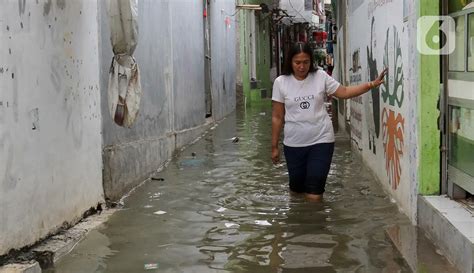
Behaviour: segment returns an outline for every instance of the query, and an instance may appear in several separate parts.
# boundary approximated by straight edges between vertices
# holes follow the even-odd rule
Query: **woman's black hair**
[[[294,73],[292,65],[292,60],[294,56],[300,53],[305,53],[309,55],[310,59],[310,65],[309,72],[314,72],[317,70],[314,66],[314,61],[312,51],[309,45],[305,43],[301,42],[297,42],[288,50],[287,55],[287,57],[284,64],[283,70],[283,74],[286,75],[290,75]]]

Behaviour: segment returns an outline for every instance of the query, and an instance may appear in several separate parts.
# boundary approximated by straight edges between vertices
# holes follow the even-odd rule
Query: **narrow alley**
[[[309,203],[303,197],[289,195],[286,167],[282,164],[275,167],[271,164],[269,149],[270,145],[271,109],[267,106],[238,110],[213,127],[194,143],[179,152],[156,177],[138,188],[124,200],[124,207],[113,215],[107,223],[92,232],[52,269],[47,271],[51,273],[88,272],[322,272],[412,272],[386,234],[388,227],[410,225],[408,218],[401,214],[372,176],[351,151],[349,139],[343,134],[337,135],[336,148],[327,188],[327,194],[323,203]],[[420,250],[434,262],[445,259],[435,253],[431,247]],[[457,272],[448,267],[438,267],[439,272]]]
[[[112,273],[163,272],[170,273],[247,272],[474,273],[474,0],[39,0],[0,0],[0,225],[0,273]]]

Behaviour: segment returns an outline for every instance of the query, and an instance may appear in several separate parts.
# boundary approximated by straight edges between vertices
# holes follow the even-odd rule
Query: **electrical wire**
[[[227,13],[224,9],[221,9],[221,10],[225,15],[233,17],[242,9],[236,8],[236,11],[232,14]]]
[[[244,19],[243,18],[235,17],[234,17],[237,13],[237,12],[242,9],[237,9],[235,13],[232,15],[224,11],[226,10],[222,9],[221,8],[221,12],[225,14],[227,16],[231,16],[235,18],[231,18],[230,20],[238,24],[240,23],[240,19]],[[268,15],[263,18],[260,18],[258,21],[260,23],[271,18],[271,14]],[[252,36],[255,35],[256,32],[259,31],[256,26],[256,28],[255,31],[251,32],[249,32],[249,36],[252,35]],[[255,21],[257,22],[257,20]]]
[[[290,5],[293,9],[295,11],[299,14],[306,23],[313,23],[308,21],[307,21],[305,17],[294,7],[291,1],[292,0],[288,0],[288,1]]]

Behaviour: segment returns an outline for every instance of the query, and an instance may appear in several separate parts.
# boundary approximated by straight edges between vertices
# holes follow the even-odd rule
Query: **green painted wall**
[[[238,13],[240,41],[240,61],[243,91],[247,104],[262,102],[261,89],[266,89],[267,97],[270,97],[272,86],[270,79],[270,60],[271,56],[270,51],[270,28],[271,16],[267,13],[256,17],[256,32],[258,30],[256,46],[256,74],[258,82],[257,89],[251,89],[250,84],[249,49],[250,23],[248,14],[250,12],[246,10],[240,10]],[[271,1],[269,0],[265,1],[259,0],[243,0],[238,2],[241,4],[259,4],[266,1],[270,7]]]
[[[248,34],[250,31],[250,22],[247,22],[247,12],[244,10],[238,10],[239,34],[238,32],[240,44],[239,43],[240,57],[239,55],[240,63],[240,67],[243,90],[244,96],[248,99],[250,87],[249,69],[248,58]],[[247,4],[246,1],[239,1],[239,4]]]
[[[468,4],[474,1],[472,0],[449,0],[448,4],[449,6],[449,13],[451,13],[459,11],[463,8]]]
[[[440,142],[439,131],[437,127],[437,118],[440,112],[436,109],[440,90],[440,56],[434,55],[426,55],[420,54],[419,67],[419,73],[420,77],[418,82],[420,91],[418,112],[419,116],[418,122],[420,147],[419,152],[419,165],[418,169],[419,183],[419,193],[423,195],[428,195],[439,194],[440,180],[440,155],[439,148]],[[419,0],[418,13],[419,17],[431,15],[435,16],[439,15],[440,8],[438,1],[428,0]]]
[[[260,16],[259,21],[262,21],[259,25],[259,34],[258,50],[259,54],[257,56],[257,73],[258,77],[261,82],[259,86],[261,88],[267,89],[267,92],[271,92],[270,72],[271,55],[270,50],[270,28],[271,18],[270,14],[265,14]]]

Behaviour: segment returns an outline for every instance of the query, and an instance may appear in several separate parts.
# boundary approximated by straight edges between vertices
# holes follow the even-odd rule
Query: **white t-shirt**
[[[308,146],[319,143],[331,143],[335,141],[332,123],[324,104],[326,96],[334,93],[341,84],[331,77],[324,70],[318,70],[309,74],[303,81],[298,80],[292,75],[282,75],[275,79],[273,89],[272,100],[285,104],[284,145],[292,147],[301,147]]]

